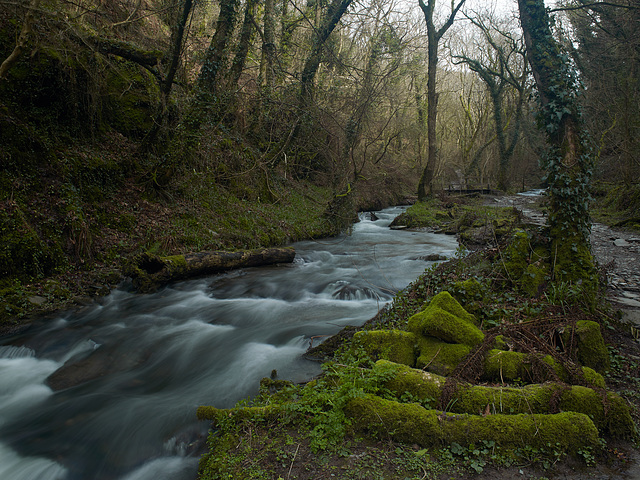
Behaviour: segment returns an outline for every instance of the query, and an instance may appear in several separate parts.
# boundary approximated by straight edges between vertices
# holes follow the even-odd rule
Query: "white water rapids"
[[[43,320],[19,336],[0,339],[0,480],[86,480],[90,479],[163,480],[195,479],[198,459],[187,447],[193,439],[206,434],[208,425],[195,421],[195,410],[200,404],[229,407],[257,392],[260,379],[276,368],[279,378],[301,382],[320,372],[319,364],[300,358],[307,348],[348,325],[361,325],[432,263],[418,258],[433,253],[452,257],[458,247],[454,237],[424,232],[392,231],[387,226],[402,210],[399,206],[379,212],[376,222],[365,218],[353,226],[351,234],[330,239],[296,243],[296,261],[290,265],[249,269],[172,285],[153,295],[138,295],[119,288],[92,307]],[[65,364],[65,376],[77,379],[54,393],[46,379]]]

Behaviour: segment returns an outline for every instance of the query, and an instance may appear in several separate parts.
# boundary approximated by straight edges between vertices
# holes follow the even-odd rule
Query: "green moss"
[[[140,136],[145,134],[153,128],[153,116],[160,99],[157,83],[150,74],[140,67],[126,60],[120,60],[111,64],[117,68],[109,70],[107,77],[108,94],[104,114],[110,125],[123,134]]]
[[[590,305],[594,304],[598,288],[598,275],[589,246],[584,243],[578,234],[571,236],[557,228],[551,231],[550,236],[555,239],[551,246],[553,264],[552,275],[556,284],[568,284],[574,286],[580,290],[580,295]]]
[[[384,386],[400,397],[407,391],[414,397],[423,401],[432,401],[436,404],[440,397],[442,388],[446,381],[445,377],[419,369],[417,369],[384,360],[379,360],[373,369],[384,369],[392,372]]]
[[[545,265],[530,264],[528,265],[519,282],[522,291],[530,296],[534,296],[540,293],[548,277],[549,273],[547,266]]]
[[[629,409],[621,397],[613,393],[608,393],[605,400],[601,392],[582,386],[571,386],[549,382],[542,384],[532,384],[521,388],[507,387],[493,387],[458,383],[454,394],[449,402],[448,411],[454,413],[481,414],[545,414],[561,411],[567,411],[581,413],[589,416],[599,430],[611,436],[628,438],[634,435],[635,428]],[[446,381],[445,377],[400,365],[394,365],[389,362],[379,362],[380,365],[393,370],[393,375],[383,385],[399,398],[408,393],[413,399],[434,404],[439,400]]]
[[[200,420],[209,420],[216,424],[223,424],[231,421],[235,422],[239,422],[250,419],[260,419],[271,418],[280,413],[281,407],[277,405],[266,405],[268,406],[250,407],[241,407],[229,409],[221,409],[211,406],[199,406],[196,411],[196,417]]]
[[[447,225],[453,218],[453,213],[444,208],[439,200],[435,199],[418,202],[411,206],[404,212],[393,220],[391,226],[405,226],[411,228],[431,228],[438,229]]]
[[[428,306],[438,307],[463,320],[477,325],[478,321],[476,317],[465,310],[455,298],[447,291],[443,291],[435,296],[430,302]],[[464,288],[468,288],[470,293],[474,291],[473,295],[480,290],[479,283],[474,278],[461,283]]]
[[[577,357],[581,364],[589,367],[599,372],[606,371],[610,366],[609,354],[602,336],[600,326],[597,322],[584,320],[576,322],[575,332],[568,327],[563,334],[563,339],[566,344],[570,344],[572,336],[575,336],[577,347]]]
[[[405,404],[372,396],[352,399],[347,405],[346,412],[353,420],[353,424],[358,430],[369,432],[383,439],[390,438],[396,441],[424,446],[433,446],[450,444],[454,442],[465,445],[492,439],[498,445],[506,447],[522,447],[526,445],[533,448],[544,447],[548,445],[558,445],[571,454],[576,455],[579,450],[585,447],[596,447],[598,443],[598,430],[587,415],[573,412],[566,412],[550,415],[541,414],[497,415],[482,416],[478,415],[452,414],[426,409],[416,404]]]
[[[509,382],[518,379],[526,379],[530,378],[530,373],[525,365],[526,355],[519,352],[499,350],[490,350],[485,359],[485,371],[484,376],[489,379]]]
[[[520,291],[530,296],[538,295],[547,281],[550,275],[549,258],[544,247],[534,244],[530,236],[524,230],[518,230],[513,235],[508,245],[504,255],[504,261],[503,265],[508,277]]]
[[[507,382],[520,381],[524,382],[553,380],[553,373],[563,381],[570,381],[570,376],[564,368],[549,355],[545,356],[540,360],[550,366],[552,371],[547,371],[537,363],[536,359],[532,355],[519,352],[493,349],[488,352],[485,358],[485,369],[483,377],[486,380]],[[604,380],[602,376],[588,367],[582,368],[584,380],[595,388],[604,386]]]
[[[583,376],[587,384],[595,388],[599,388],[603,389],[607,387],[603,376],[591,368],[589,367],[582,367]]]
[[[413,333],[397,330],[377,330],[373,331],[361,331],[356,333],[353,338],[356,344],[362,346],[367,353],[372,357],[376,359],[383,359],[398,363],[413,366],[415,363],[416,337]]]
[[[66,259],[58,239],[54,237],[42,238],[35,226],[31,223],[26,214],[17,204],[12,207],[0,212],[0,276],[17,276],[25,279],[34,278],[40,278],[51,274],[66,264]]]
[[[436,306],[429,306],[421,312],[408,319],[408,330],[415,333],[416,335],[436,337],[449,343],[461,343],[465,345],[472,346],[479,344],[483,341],[484,335],[480,329],[471,323],[460,318]]]
[[[162,261],[168,265],[171,265],[175,268],[186,267],[186,263],[185,256],[183,255],[175,255],[173,256],[168,256],[162,257]]]
[[[499,335],[495,337],[493,348],[497,350],[501,350],[505,351],[509,349],[507,343],[504,336],[503,335]]]
[[[448,375],[471,350],[469,346],[461,344],[454,344],[448,343],[433,337],[420,337],[418,341],[419,354],[416,363],[416,367],[441,375]]]

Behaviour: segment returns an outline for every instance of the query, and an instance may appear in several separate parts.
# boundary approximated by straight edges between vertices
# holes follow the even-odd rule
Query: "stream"
[[[304,351],[348,325],[362,325],[432,263],[420,258],[430,254],[453,256],[458,246],[454,237],[425,232],[389,230],[388,225],[404,209],[396,207],[377,212],[377,221],[364,214],[349,234],[329,239],[295,243],[296,259],[291,265],[247,269],[175,284],[147,296],[118,288],[92,306],[41,320],[21,335],[0,339],[0,480],[166,480],[194,480],[199,457],[189,448],[196,438],[205,438],[209,424],[195,420],[195,409],[202,404],[225,408],[257,393],[260,379],[277,370],[278,378],[302,382],[320,373],[320,364],[301,358]]]

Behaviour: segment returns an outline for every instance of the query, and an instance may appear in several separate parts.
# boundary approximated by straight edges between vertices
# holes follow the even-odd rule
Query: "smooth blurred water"
[[[362,219],[347,236],[296,243],[296,261],[290,265],[248,269],[177,284],[151,295],[140,295],[117,289],[94,307],[41,322],[22,336],[0,340],[0,480],[69,480],[74,479],[178,480],[195,478],[198,460],[188,448],[196,437],[205,435],[209,424],[195,420],[195,410],[200,404],[229,407],[257,392],[260,379],[276,369],[280,378],[301,382],[320,372],[320,365],[300,358],[313,341],[314,345],[348,325],[360,325],[370,318],[399,290],[416,278],[430,263],[418,258],[429,254],[454,255],[457,245],[455,238],[431,233],[389,230],[389,222],[403,210],[399,207],[377,212],[378,221]],[[64,365],[66,371],[82,381],[54,393],[45,380]]]

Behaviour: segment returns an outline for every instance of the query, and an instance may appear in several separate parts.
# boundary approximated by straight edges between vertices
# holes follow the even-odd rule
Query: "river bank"
[[[377,340],[359,354],[355,340],[368,332],[381,338],[404,338],[410,318],[439,292],[448,291],[468,310],[482,319],[483,330],[508,323],[550,322],[555,325],[587,318],[597,324],[609,348],[605,354],[611,365],[602,371],[608,390],[621,396],[629,407],[636,430],[640,416],[638,344],[628,321],[607,304],[580,298],[579,291],[568,286],[565,290],[546,291],[544,295],[526,295],[500,268],[513,255],[503,243],[449,261],[428,272],[395,298],[392,305],[361,328],[346,330],[312,355],[325,358],[325,376],[308,387],[296,387],[263,380],[260,396],[251,403],[253,409],[226,410],[219,414],[238,419],[236,423],[214,421],[209,445],[211,450],[201,464],[202,479],[217,478],[213,471],[232,474],[240,466],[249,478],[322,478],[469,478],[554,478],[573,479],[592,478],[623,479],[636,478],[640,472],[634,439],[602,438],[600,446],[579,449],[578,454],[570,454],[560,446],[561,436],[541,446],[534,443],[534,435],[523,439],[516,449],[500,446],[488,435],[480,442],[451,441],[429,447],[417,440],[403,443],[397,433],[403,431],[402,422],[386,418],[388,411],[378,410],[380,425],[376,419],[353,418],[353,400],[363,395],[374,395],[405,403],[422,402],[427,409],[434,406],[432,401],[426,403],[408,392],[400,398],[390,397],[377,359],[391,359],[395,362],[412,362],[409,352]],[[504,197],[488,199],[503,206],[524,208],[524,221],[536,229],[538,209],[531,198]],[[609,232],[597,227],[594,250],[621,253],[611,249],[619,246],[621,234]],[[502,377],[482,385],[523,388],[522,378],[503,381]],[[218,418],[217,410],[204,408],[201,413],[206,418]],[[602,270],[603,278],[608,272],[614,286],[617,278],[613,270]],[[362,421],[377,425],[374,430],[362,429]],[[423,362],[426,370],[434,369],[434,359]],[[262,408],[271,408],[273,413],[260,413]],[[449,403],[444,410],[457,410]],[[495,290],[488,285],[501,286]]]
[[[219,185],[212,189],[209,176],[194,170],[181,177],[162,195],[151,197],[148,191],[132,180],[109,187],[99,199],[82,197],[76,191],[71,199],[68,189],[46,185],[38,187],[47,193],[41,196],[28,196],[7,204],[0,220],[10,219],[17,234],[7,239],[1,256],[3,262],[15,262],[14,269],[24,268],[24,272],[5,276],[0,282],[0,336],[18,332],[35,319],[63,310],[91,305],[116,287],[124,278],[123,272],[136,257],[144,253],[165,256],[205,251],[231,251],[284,245],[301,240],[337,235],[356,215],[356,210],[378,209],[402,202],[407,188],[402,181],[383,186],[363,181],[361,193],[353,192],[353,209],[347,218],[337,220],[326,212],[334,194],[330,188],[318,186],[310,182],[273,176],[268,199]],[[49,251],[56,251],[55,268],[38,270],[38,259]],[[58,225],[56,232],[45,232],[43,241],[32,235],[23,235],[22,231],[39,231],[52,224]],[[105,146],[105,158],[116,154],[108,148],[125,147],[115,142]],[[80,222],[73,228],[68,224],[72,218]]]
[[[119,288],[93,306],[66,312],[38,321],[21,334],[3,338],[0,351],[0,427],[0,477],[24,480],[81,478],[114,479],[192,480],[196,476],[199,447],[204,445],[208,424],[196,419],[196,406],[210,402],[229,407],[258,393],[260,380],[276,369],[278,377],[300,382],[321,373],[320,365],[301,357],[308,347],[338,332],[344,325],[364,323],[430,264],[419,256],[454,256],[457,245],[455,237],[422,232],[393,232],[387,226],[402,209],[394,208],[378,213],[375,221],[366,215],[347,235],[295,243],[297,257],[292,264],[241,270],[172,284],[153,294],[143,295]]]

